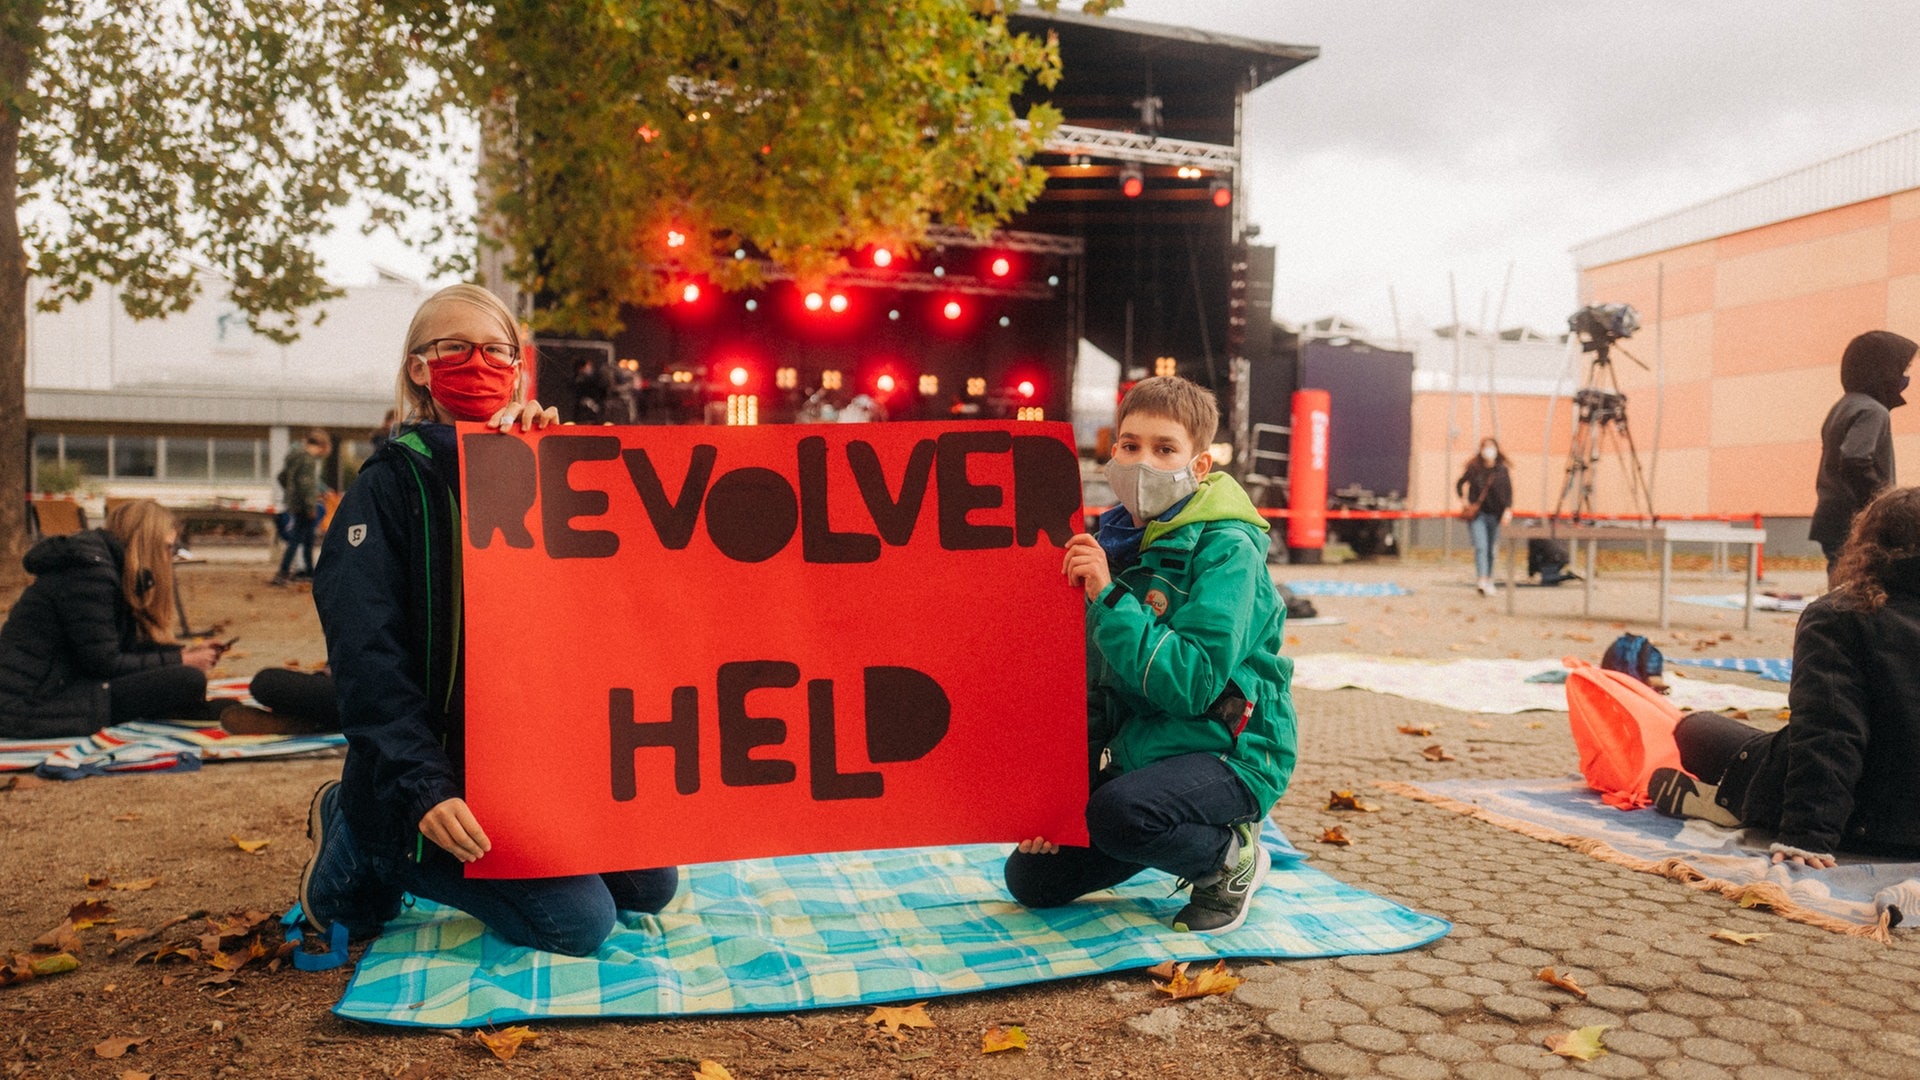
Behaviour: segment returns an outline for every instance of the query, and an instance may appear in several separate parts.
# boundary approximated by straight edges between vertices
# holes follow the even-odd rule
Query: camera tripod
[[[1651,494],[1633,442],[1626,413],[1626,396],[1620,391],[1611,360],[1611,341],[1600,335],[1585,346],[1596,354],[1590,363],[1585,384],[1573,395],[1577,416],[1563,487],[1552,516],[1559,519],[1571,500],[1572,519],[1576,522],[1594,515],[1595,468],[1610,449],[1617,455],[1630,483],[1635,512],[1644,508],[1649,522],[1655,518]]]

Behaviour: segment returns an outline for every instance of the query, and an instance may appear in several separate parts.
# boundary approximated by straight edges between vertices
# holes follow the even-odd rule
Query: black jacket
[[[1821,428],[1822,453],[1816,480],[1816,505],[1810,527],[1809,539],[1833,547],[1846,540],[1853,517],[1880,491],[1896,483],[1889,410],[1905,403],[1901,393],[1904,373],[1915,352],[1915,343],[1895,333],[1875,331],[1857,336],[1842,355],[1841,378],[1845,394],[1830,410]]]
[[[1509,469],[1503,464],[1487,465],[1477,455],[1468,465],[1455,486],[1456,493],[1462,493],[1469,504],[1479,502],[1479,514],[1500,517],[1511,507],[1513,498]]]
[[[1896,561],[1888,571],[1886,605],[1870,613],[1840,607],[1831,593],[1809,604],[1796,630],[1788,725],[1733,764],[1723,788],[1739,781],[1735,771],[1752,770],[1744,805],[1734,809],[1743,822],[1772,830],[1780,842],[1811,852],[1887,848],[1920,849],[1920,656],[1920,556]]]
[[[0,629],[0,737],[20,739],[92,734],[109,723],[109,679],[150,668],[180,663],[180,647],[155,644],[144,635],[121,588],[125,552],[117,539],[101,528],[42,540],[27,552],[23,567],[37,578],[25,590]]]
[[[454,428],[427,423],[404,428],[366,463],[337,509],[315,572],[314,595],[336,681],[341,726],[350,744],[342,775],[342,808],[359,844],[390,855],[414,850],[418,821],[437,803],[463,795],[462,742],[464,710],[458,554],[460,520]]]

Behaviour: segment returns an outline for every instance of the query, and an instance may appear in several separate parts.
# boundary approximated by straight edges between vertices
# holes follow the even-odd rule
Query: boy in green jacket
[[[1149,866],[1191,883],[1190,901],[1172,922],[1175,931],[1228,932],[1241,926],[1271,862],[1256,839],[1262,823],[1285,788],[1296,760],[1296,721],[1289,691],[1292,663],[1279,655],[1284,608],[1266,570],[1267,525],[1232,477],[1211,472],[1208,445],[1219,421],[1212,393],[1179,377],[1156,377],[1137,383],[1119,405],[1114,452],[1106,473],[1120,503],[1100,516],[1095,535],[1078,534],[1067,545],[1064,572],[1087,596],[1089,731],[1093,792],[1085,811],[1092,847],[1063,847],[1039,838],[1023,841],[1004,867],[1007,885],[1015,900],[1030,907],[1058,906],[1129,879]]]

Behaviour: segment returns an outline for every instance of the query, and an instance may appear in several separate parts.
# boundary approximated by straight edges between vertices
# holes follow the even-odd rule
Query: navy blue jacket
[[[459,555],[458,465],[454,428],[440,423],[406,427],[367,461],[334,515],[314,577],[314,595],[337,685],[341,725],[349,745],[342,778],[341,805],[357,841],[367,849],[395,855],[416,849],[417,823],[435,804],[464,795],[462,741],[464,712]]]
[[[125,553],[119,540],[101,528],[42,540],[27,552],[23,567],[37,578],[26,588],[0,629],[0,737],[20,739],[92,734],[109,723],[110,696],[107,680],[150,668],[180,663],[180,646],[155,644],[143,634],[121,587]]]

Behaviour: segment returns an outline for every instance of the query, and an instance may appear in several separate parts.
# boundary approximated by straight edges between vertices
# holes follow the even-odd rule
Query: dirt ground
[[[306,854],[305,813],[313,788],[339,770],[338,758],[212,765],[195,774],[102,777],[69,784],[1,777],[0,816],[6,838],[0,854],[0,953],[21,954],[86,901],[105,900],[104,922],[77,930],[79,969],[0,989],[0,1065],[10,1077],[454,1077],[499,1075],[501,1070],[563,1076],[693,1077],[702,1060],[715,1060],[737,1077],[1302,1076],[1288,1044],[1227,998],[1195,1002],[1178,1040],[1142,1033],[1127,1024],[1166,1003],[1143,971],[932,1001],[926,1009],[937,1026],[898,1043],[864,1024],[866,1008],[741,1018],[538,1023],[539,1038],[504,1064],[476,1042],[473,1032],[387,1029],[342,1020],[330,1014],[351,969],[309,974],[275,962],[281,934],[271,919],[252,929],[247,911],[276,916],[288,908]],[[268,666],[316,667],[325,650],[307,590],[268,588],[269,565],[259,561],[219,561],[183,570],[185,601],[194,623],[242,639],[218,673],[243,676]],[[1446,655],[1416,630],[1476,602],[1464,589],[1430,590],[1396,605],[1393,625],[1347,627],[1291,648]],[[1492,656],[1572,637],[1567,625],[1474,616],[1469,651]],[[1731,655],[1786,655],[1778,623],[1730,642]],[[980,1036],[992,1026],[1023,1026],[1030,1049],[983,1056]],[[250,946],[260,955],[235,971],[218,970],[242,960]],[[268,842],[250,854],[235,842]]]

